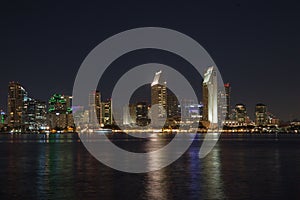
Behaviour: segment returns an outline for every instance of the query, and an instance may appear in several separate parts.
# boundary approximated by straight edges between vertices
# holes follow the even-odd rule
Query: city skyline
[[[267,105],[260,103],[255,104],[255,114],[254,119],[250,117],[244,104],[236,104],[234,109],[230,108],[231,96],[231,87],[229,83],[224,84],[224,90],[216,87],[219,81],[216,75],[216,68],[212,66],[206,69],[202,83],[202,99],[197,102],[190,101],[184,97],[179,100],[172,91],[168,89],[167,80],[163,78],[164,74],[162,69],[154,73],[154,78],[151,84],[151,97],[150,104],[145,101],[137,101],[130,105],[123,105],[122,111],[113,114],[112,109],[113,106],[111,97],[108,101],[102,101],[100,91],[91,90],[88,97],[88,106],[76,105],[72,105],[73,96],[59,94],[55,94],[49,99],[48,104],[43,101],[33,99],[23,86],[17,82],[9,82],[8,89],[8,111],[6,116],[4,112],[1,113],[1,128],[18,132],[41,132],[49,131],[54,132],[58,131],[71,132],[75,132],[79,127],[79,130],[87,126],[95,128],[102,127],[116,129],[120,124],[124,125],[128,128],[138,126],[147,126],[151,121],[152,127],[177,129],[182,124],[189,126],[195,123],[199,123],[198,131],[220,130],[230,132],[236,130],[250,132],[270,131],[274,132],[283,131],[294,131],[293,127],[298,127],[298,124],[290,123],[288,126],[270,112]],[[81,120],[75,125],[74,118],[81,118]],[[130,112],[130,116],[126,115]]]
[[[251,107],[247,105],[242,102],[232,105],[230,104],[231,100],[231,84],[229,83],[225,83],[224,86],[225,88],[229,88],[228,91],[230,90],[230,93],[226,93],[226,101],[229,101],[225,108],[219,108],[223,110],[220,112],[225,112],[226,118],[230,115],[229,114],[235,110],[236,106],[243,105],[248,108]],[[154,101],[154,104],[162,104],[162,105],[167,112],[166,102],[167,104],[167,98],[165,99],[165,103],[163,105],[160,101],[154,100],[153,100],[154,98],[152,93],[152,97],[151,98],[151,94],[145,95],[145,96],[141,98],[141,94],[137,95],[135,94],[137,91],[140,92],[138,89],[133,95],[135,98],[133,101],[131,98],[131,103],[135,104],[139,102],[145,102],[149,105],[151,105],[153,101]],[[27,99],[32,99],[28,97],[33,97],[36,95],[33,95],[24,88],[27,88],[17,81],[10,81],[8,85],[8,89],[12,83],[15,84],[20,87],[24,94],[23,96]],[[102,98],[102,93],[97,90],[98,91],[94,91],[97,97],[95,103],[96,109],[100,109],[98,104],[102,102],[106,102],[110,100],[112,98],[110,97],[106,98]],[[42,99],[34,98],[33,100],[41,102],[48,102],[49,99],[53,98],[53,95],[58,95],[58,94],[63,96],[70,97],[73,95],[71,94],[64,94],[59,92],[55,92],[55,93],[49,96],[48,99]],[[248,114],[251,120],[255,121],[256,113],[256,109],[257,105],[262,105],[267,106],[261,102],[256,102],[256,103],[253,107],[254,115],[252,116]],[[156,85],[162,86],[157,81],[156,83],[154,78],[154,82],[152,84],[148,84],[150,89],[151,88]],[[1,108],[0,106],[0,110],[6,112],[4,113],[9,113],[9,106],[6,106],[6,108]],[[198,103],[203,103],[204,98],[207,94],[203,96],[203,93],[199,94],[201,95],[197,94],[202,97],[199,101]],[[8,90],[6,100],[7,98],[6,105],[9,105],[9,96],[10,92]],[[285,122],[298,120],[296,118],[292,120],[283,119],[279,118],[281,120]],[[156,79],[158,74],[158,80],[162,71],[158,71],[160,72],[157,72],[155,77]],[[166,85],[166,82],[164,82],[165,86],[164,86],[166,91],[165,92],[168,90],[170,94],[170,92]],[[100,116],[97,115],[98,121],[100,120]],[[179,100],[179,102],[180,102],[185,99],[184,98]],[[93,92],[93,91],[92,89],[90,94],[90,96]],[[202,90],[206,90],[203,87]],[[157,93],[156,96],[158,96]],[[142,86],[145,87],[147,86]],[[87,97],[90,98],[92,97]]]

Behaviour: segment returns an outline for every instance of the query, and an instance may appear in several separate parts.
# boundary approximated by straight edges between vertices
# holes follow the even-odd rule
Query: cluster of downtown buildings
[[[72,106],[72,96],[69,95],[57,94],[52,95],[47,102],[38,100],[30,97],[24,87],[19,82],[10,82],[8,86],[7,113],[1,111],[0,116],[0,128],[1,132],[20,133],[44,133],[50,132],[54,133],[75,132],[76,130],[73,113],[78,108],[80,112],[81,106]],[[100,122],[106,125],[112,125],[111,104],[111,100],[104,102],[100,102],[100,92],[92,92],[90,96],[98,99],[99,104],[101,107],[101,112],[106,110],[100,118],[104,120]],[[88,117],[89,113],[82,113]]]
[[[214,67],[209,67],[205,73],[202,85],[202,102],[197,102],[187,99],[178,99],[167,87],[166,81],[162,79],[162,71],[156,72],[151,87],[151,104],[145,101],[138,102],[133,104],[125,105],[120,112],[112,113],[112,99],[102,101],[100,91],[91,91],[89,95],[89,102],[88,109],[82,106],[72,105],[72,96],[59,94],[55,94],[49,98],[48,102],[37,100],[28,96],[28,94],[21,84],[14,82],[10,82],[8,88],[7,109],[7,113],[1,111],[0,128],[2,132],[20,133],[65,132],[74,132],[85,128],[91,124],[97,124],[102,128],[118,129],[117,125],[121,125],[127,129],[136,129],[136,127],[145,127],[151,123],[153,128],[157,128],[169,131],[175,130],[183,126],[187,129],[197,126],[199,132],[205,132],[216,125],[217,129],[226,132],[262,132],[289,131],[294,127],[293,131],[297,131],[300,124],[295,123],[290,125],[284,129],[280,129],[280,120],[268,112],[266,104],[257,104],[255,107],[255,119],[253,122],[248,115],[245,104],[236,104],[232,110],[230,102],[231,87],[229,83],[224,85],[224,89],[221,93],[217,87],[217,76]],[[152,111],[151,105],[157,105],[154,117],[150,117]],[[80,119],[78,124],[76,117]],[[75,127],[74,118],[77,123]]]
[[[0,127],[2,132],[21,133],[45,132],[52,130],[71,132],[74,130],[74,123],[72,115],[72,110],[71,105],[72,97],[70,96],[55,94],[49,99],[49,102],[41,101],[30,97],[24,87],[20,83],[16,82],[10,82],[8,86],[7,113],[1,112],[1,119]]]

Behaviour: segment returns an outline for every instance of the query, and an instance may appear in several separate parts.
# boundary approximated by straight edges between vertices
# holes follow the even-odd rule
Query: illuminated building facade
[[[266,105],[259,103],[260,104],[256,104],[255,109],[255,122],[257,126],[266,126],[268,124],[268,120],[267,107]]]
[[[35,131],[37,129],[35,121],[35,108],[36,104],[35,100],[27,97],[24,99],[23,108],[22,120],[24,124],[24,130],[27,131]]]
[[[47,128],[47,116],[46,103],[30,98],[26,97],[24,101],[22,119],[24,127],[23,131],[26,132],[42,132],[46,130]]]
[[[42,101],[36,100],[35,105],[35,119],[36,125],[39,130],[44,130],[48,128],[47,117],[47,106],[46,102]]]
[[[204,78],[202,86],[203,88],[202,93],[203,91],[203,101],[202,99],[203,105],[203,121],[207,121],[210,123],[210,127],[213,128],[217,126],[218,124],[218,94],[217,77],[216,72],[213,66],[207,69],[207,70],[204,74]]]
[[[161,80],[162,79],[161,77],[162,71],[160,71],[155,73],[154,79],[151,85],[151,105],[159,105],[159,108],[158,117],[166,117],[167,113],[167,93],[166,82]]]
[[[139,126],[145,126],[149,124],[150,123],[150,119],[148,117],[148,106],[146,102],[138,102],[136,105],[136,124]]]
[[[3,125],[6,123],[7,116],[5,112],[1,110],[0,113],[0,124]]]
[[[99,91],[92,91],[89,95],[89,123],[92,124],[101,124],[102,122],[102,110],[101,99],[101,95]]]
[[[154,79],[151,85],[151,107],[157,109],[157,111],[155,110],[153,110],[153,115],[155,115],[156,116],[152,116],[152,124],[154,127],[158,127],[166,120],[167,116],[167,90],[166,83],[163,79],[162,81],[162,71],[159,71],[155,73]]]
[[[101,126],[112,125],[113,125],[112,107],[112,102],[110,98],[108,101],[104,102],[101,103],[102,107],[102,121]]]
[[[60,131],[64,130],[65,131],[74,131],[74,121],[72,113],[71,103],[70,100],[71,98],[68,96],[66,96],[58,94],[55,94],[50,98],[49,102],[48,113],[50,129],[53,130]]]
[[[225,115],[225,120],[229,120],[230,118],[230,101],[231,87],[229,83],[225,83],[227,84],[224,84],[225,92],[225,105],[223,111],[224,109]]]
[[[10,82],[8,88],[8,126],[13,129],[17,130],[21,130],[23,127],[23,117],[22,119],[23,112],[24,100],[27,96],[27,93],[23,87],[19,83],[15,82]]]
[[[279,126],[280,125],[280,121],[279,118],[278,118],[271,113],[268,113],[268,125],[275,126]]]
[[[191,123],[198,122],[198,119],[202,120],[203,105],[201,103],[199,104],[192,100],[184,99],[182,99],[180,104],[179,106],[181,111],[181,115],[184,120],[185,123]]]
[[[246,106],[243,104],[236,104],[235,109],[235,119],[238,123],[243,124],[247,122],[247,116],[248,118],[247,113]]]

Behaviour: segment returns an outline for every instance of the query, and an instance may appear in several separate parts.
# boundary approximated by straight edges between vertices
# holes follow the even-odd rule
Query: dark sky
[[[259,102],[267,104],[272,113],[283,119],[300,118],[300,92],[299,88],[300,56],[300,4],[283,1],[277,3],[273,1],[235,1],[231,0],[221,1],[197,1],[166,2],[156,1],[126,1],[106,3],[93,1],[6,1],[1,1],[0,12],[0,56],[1,75],[0,82],[0,107],[6,108],[8,82],[12,80],[20,82],[33,98],[46,100],[54,93],[71,94],[74,80],[78,69],[86,55],[97,45],[108,37],[125,30],[138,27],[153,26],[164,27],[176,30],[186,34],[198,41],[209,53],[219,68],[225,82],[230,82],[232,86],[232,104],[245,103],[252,118],[255,104]],[[165,56],[155,56],[159,52],[150,52],[149,58],[144,54],[140,56],[128,56],[121,65],[130,65],[147,61],[165,62],[176,65],[175,59]],[[119,77],[118,69],[114,69],[112,76]],[[108,96],[109,92],[104,91],[104,96]]]

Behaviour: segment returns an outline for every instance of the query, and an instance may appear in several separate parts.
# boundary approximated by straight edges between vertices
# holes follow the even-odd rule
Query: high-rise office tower
[[[101,99],[101,95],[99,91],[96,91],[95,98],[96,114],[98,123],[100,124],[102,120],[102,112]]]
[[[8,126],[14,129],[16,129],[21,130],[23,126],[22,116],[23,112],[24,100],[26,96],[27,98],[27,93],[23,87],[19,83],[15,82],[10,82],[8,88],[8,114],[7,112],[8,118]]]
[[[255,106],[255,121],[257,126],[264,126],[268,124],[268,120],[267,107],[266,105],[260,103]]]
[[[102,120],[102,109],[101,100],[101,96],[99,91],[92,91],[89,95],[89,111],[90,115],[89,117],[90,123],[94,123],[101,124]],[[95,117],[97,118],[94,118]]]
[[[27,97],[24,99],[23,108],[22,119],[24,126],[24,130],[27,131],[33,132],[37,130],[37,127],[35,122],[35,118],[36,110],[35,112],[36,105],[36,101],[33,99]]]
[[[218,125],[218,93],[217,78],[216,71],[213,66],[208,68],[206,72],[204,74],[204,78],[202,86],[203,88],[203,100],[202,98],[203,106],[203,120],[206,121],[210,122],[210,127],[214,127]]]
[[[106,101],[101,103],[102,107],[102,124],[100,125],[104,126],[109,125],[113,125],[112,107],[112,100],[110,99]]]
[[[67,106],[71,106],[68,102],[69,96],[64,96],[60,94],[55,94],[50,98],[49,103],[48,112],[50,129],[61,130],[66,130],[69,128],[73,129],[74,127],[74,122],[72,112],[72,108]]]
[[[43,131],[47,128],[46,103],[30,98],[26,97],[24,101],[23,110],[22,120],[24,125],[24,129],[22,129],[26,132],[38,132]]]
[[[225,92],[225,107],[224,105],[225,118],[226,120],[230,119],[230,101],[231,87],[229,83],[225,83],[227,84],[224,84]]]
[[[36,100],[35,105],[35,121],[36,125],[40,131],[41,130],[47,129],[48,124],[47,121],[47,107],[46,102],[42,101]]]
[[[236,104],[235,109],[235,114],[236,120],[238,123],[242,123],[242,124],[247,122],[247,113],[246,106],[243,104]]]
[[[163,125],[167,117],[167,92],[166,81],[163,80],[162,75],[162,71],[159,71],[155,73],[154,79],[151,85],[151,122],[153,126],[154,127],[158,128],[162,128]]]
[[[151,106],[156,105],[158,105],[159,106],[158,115],[157,117],[166,117],[167,113],[167,91],[166,82],[161,78],[162,71],[159,71],[155,73],[154,79],[151,85]]]

